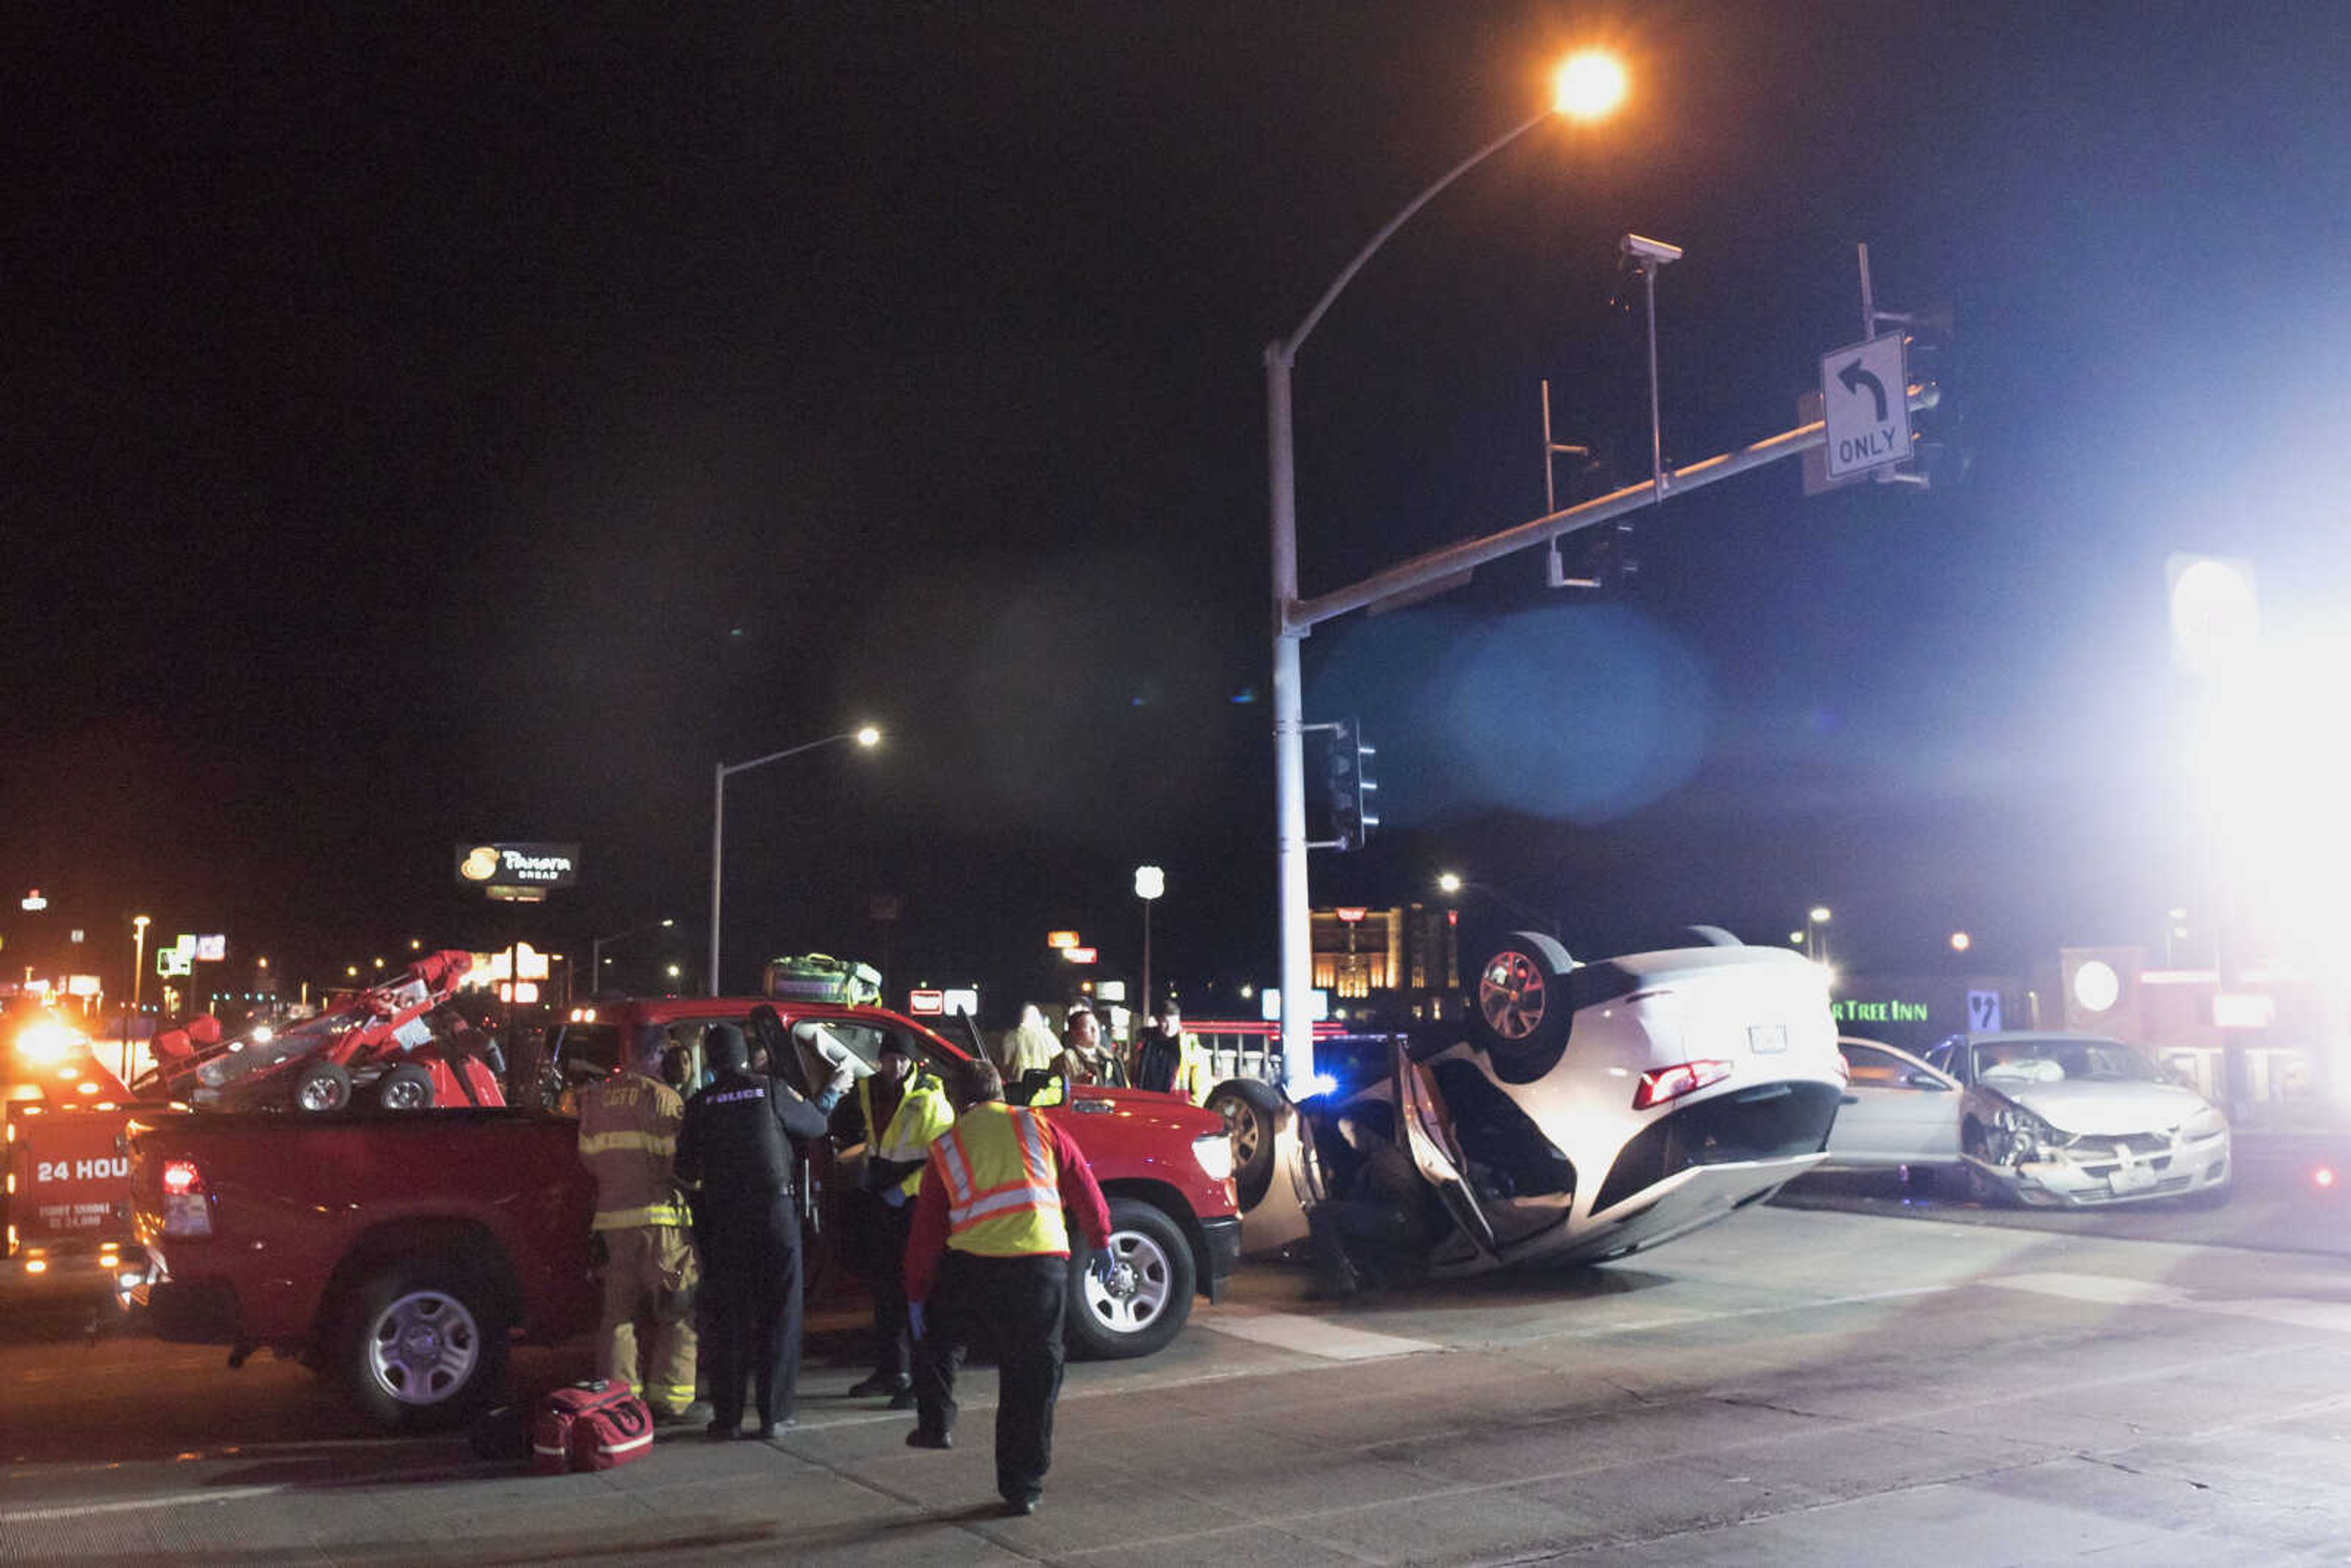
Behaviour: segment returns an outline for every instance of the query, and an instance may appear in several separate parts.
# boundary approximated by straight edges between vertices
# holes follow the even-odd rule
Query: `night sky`
[[[884,748],[830,747],[729,782],[728,982],[775,951],[891,951],[893,983],[987,979],[991,1010],[1056,985],[1042,933],[1075,925],[1130,974],[1141,934],[1131,868],[1165,865],[1154,965],[1204,1005],[1274,972],[1262,346],[1290,330],[1370,234],[1443,170],[1542,104],[1547,70],[1571,45],[1621,48],[1635,96],[1604,125],[1539,130],[1445,193],[1354,281],[1298,360],[1301,570],[1308,593],[1542,511],[1538,387],[1550,379],[1557,437],[1593,444],[1612,484],[1646,473],[1640,299],[1613,246],[1628,228],[1687,247],[1658,286],[1666,453],[1681,464],[1789,428],[1823,352],[1861,338],[1854,243],[1869,242],[1882,307],[1956,310],[1938,434],[1972,457],[1964,485],[1802,495],[1790,462],[1643,514],[1633,583],[1599,597],[1550,591],[1531,553],[1418,609],[1324,627],[1307,643],[1308,718],[1361,717],[1379,748],[1386,829],[1364,855],[1316,858],[1316,902],[1407,902],[1448,867],[1561,914],[1572,949],[1604,952],[1662,923],[1708,919],[1774,942],[1825,901],[1848,963],[1915,970],[1964,926],[1986,966],[2022,968],[2063,943],[2151,939],[2165,907],[2205,899],[2183,818],[2164,611],[2165,555],[2191,549],[2253,558],[2269,628],[2328,627],[2348,587],[2338,450],[2351,321],[2351,53],[2335,5],[1271,4],[1151,5],[15,7],[0,24],[0,122],[7,130],[5,624],[0,934],[12,958],[82,925],[119,984],[134,910],[315,978],[407,943],[564,947],[670,915],[679,940],[632,939],[625,980],[702,964],[712,767],[877,721]],[[580,841],[583,885],[521,915],[455,887],[452,848],[496,838]],[[901,899],[894,931],[867,922],[874,894]]]

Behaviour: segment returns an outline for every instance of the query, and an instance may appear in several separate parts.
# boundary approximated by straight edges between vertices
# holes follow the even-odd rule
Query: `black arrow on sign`
[[[1867,383],[1875,401],[1876,419],[1882,423],[1887,418],[1887,398],[1886,389],[1878,377],[1861,367],[1861,361],[1855,360],[1838,372],[1838,379],[1850,394],[1858,394],[1862,383]]]

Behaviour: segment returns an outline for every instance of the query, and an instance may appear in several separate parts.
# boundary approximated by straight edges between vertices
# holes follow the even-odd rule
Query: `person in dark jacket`
[[[705,1030],[703,1051],[716,1076],[685,1104],[674,1166],[678,1179],[699,1187],[694,1208],[709,1305],[704,1355],[714,1416],[707,1432],[715,1441],[741,1437],[747,1364],[756,1387],[759,1437],[771,1438],[792,1420],[802,1321],[802,1251],[793,1179],[799,1166],[792,1140],[824,1136],[828,1113],[853,1081],[845,1063],[812,1103],[778,1080],[747,1071],[747,1044],[740,1027],[721,1021]]]

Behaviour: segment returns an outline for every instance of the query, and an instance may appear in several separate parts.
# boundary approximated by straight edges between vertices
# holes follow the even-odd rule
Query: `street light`
[[[150,916],[142,914],[133,916],[134,938],[134,956],[132,1013],[133,1021],[139,1016],[143,988],[143,948],[145,933],[152,921]],[[122,1045],[123,1077],[126,1082],[131,1077],[132,1035],[133,1023],[126,1023]]]
[[[1819,929],[1830,922],[1833,913],[1826,905],[1814,905],[1808,911],[1805,933],[1805,946],[1807,956],[1823,962],[1826,958],[1824,935]]]
[[[1144,938],[1140,1006],[1150,1010],[1154,1006],[1151,986],[1151,904],[1165,894],[1165,873],[1163,868],[1154,865],[1141,865],[1135,869],[1134,883],[1135,895],[1143,902],[1144,918]]]
[[[1266,348],[1271,579],[1275,627],[1270,695],[1276,754],[1277,830],[1281,999],[1280,1038],[1287,1076],[1301,1088],[1312,1071],[1312,1031],[1308,1002],[1311,986],[1311,945],[1305,806],[1301,642],[1311,625],[1295,614],[1299,601],[1290,372],[1296,355],[1340,293],[1395,231],[1458,178],[1559,113],[1588,119],[1604,113],[1622,99],[1622,66],[1614,68],[1618,87],[1613,95],[1598,89],[1607,73],[1593,58],[1561,69],[1554,103],[1468,156],[1424,190],[1381,228],[1337,276],[1293,332]]]
[[[1557,939],[1559,933],[1557,921],[1554,915],[1492,884],[1466,879],[1449,870],[1439,874],[1436,882],[1439,891],[1450,896],[1468,891],[1478,892],[1532,920],[1540,922],[1546,933]]]
[[[719,995],[724,837],[724,787],[728,777],[842,741],[853,741],[859,747],[872,749],[883,738],[878,727],[868,725],[852,731],[843,732],[779,750],[742,763],[715,766],[708,967],[709,996]]]
[[[601,950],[603,946],[654,929],[674,927],[675,922],[674,918],[664,918],[656,922],[644,924],[612,935],[595,938],[591,941],[590,993],[601,989]]]

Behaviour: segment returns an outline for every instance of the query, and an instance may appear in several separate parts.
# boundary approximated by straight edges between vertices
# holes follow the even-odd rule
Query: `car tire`
[[[1196,1280],[1194,1256],[1181,1228],[1161,1209],[1136,1198],[1113,1197],[1109,1202],[1112,1229],[1111,1250],[1120,1271],[1113,1287],[1107,1289],[1092,1279],[1082,1247],[1072,1250],[1066,1316],[1067,1342],[1071,1352],[1082,1359],[1103,1360],[1139,1357],[1155,1353],[1175,1339],[1189,1315]]]
[[[337,1357],[341,1385],[355,1407],[371,1422],[391,1431],[440,1430],[461,1423],[487,1404],[504,1386],[509,1329],[505,1306],[483,1272],[459,1258],[435,1257],[395,1261],[367,1277],[354,1292],[344,1314]]]
[[[1562,943],[1541,932],[1521,931],[1511,934],[1480,966],[1470,993],[1469,1024],[1479,1042],[1488,1052],[1519,1056],[1551,1052],[1565,1042],[1574,1008],[1562,981],[1575,965]]]
[[[387,1112],[409,1113],[431,1109],[434,1103],[434,1087],[431,1073],[422,1066],[410,1062],[396,1065],[384,1073],[374,1087],[377,1104]]]
[[[348,1109],[351,1100],[352,1085],[348,1071],[336,1062],[319,1061],[308,1063],[297,1072],[290,1088],[290,1098],[295,1110],[321,1114]]]
[[[1208,1096],[1206,1106],[1222,1116],[1232,1145],[1236,1193],[1244,1212],[1260,1203],[1270,1186],[1275,1160],[1276,1128],[1284,1096],[1270,1084],[1249,1079],[1235,1079],[1218,1084]]]

